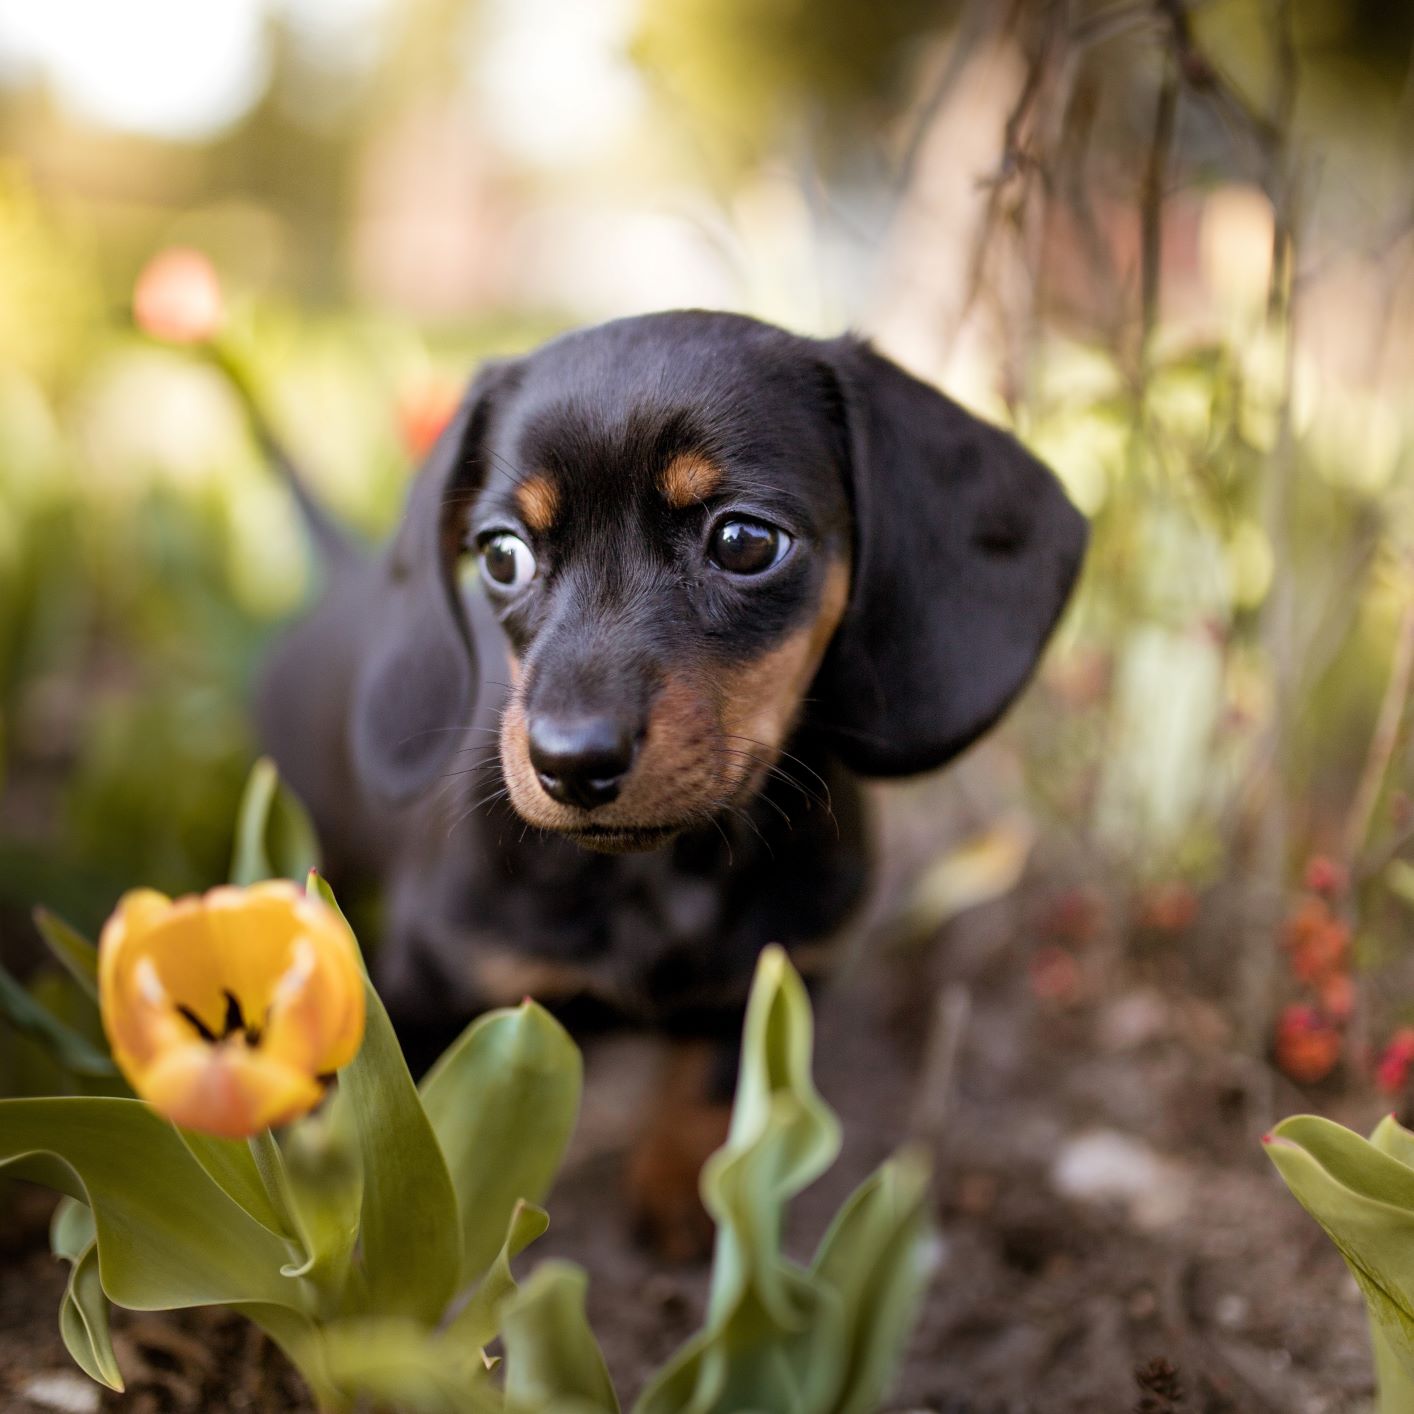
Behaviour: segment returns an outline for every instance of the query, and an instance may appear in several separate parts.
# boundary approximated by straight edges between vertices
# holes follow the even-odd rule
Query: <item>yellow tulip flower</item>
[[[103,929],[98,950],[101,1015],[114,1058],[137,1094],[174,1123],[219,1136],[240,1138],[289,1121],[318,1104],[333,1073],[355,1057],[362,1039],[365,1017],[363,976],[353,940],[336,912],[286,882],[274,881],[244,888],[224,887],[174,901],[151,889],[127,893]]]

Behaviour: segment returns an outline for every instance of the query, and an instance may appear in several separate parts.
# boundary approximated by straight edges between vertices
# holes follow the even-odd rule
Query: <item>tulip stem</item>
[[[1376,1367],[1377,1401],[1377,1414],[1414,1414],[1414,1382],[1381,1327],[1371,1314],[1370,1327]]]
[[[258,1174],[288,1239],[297,1246],[302,1246],[299,1227],[295,1221],[283,1156],[272,1131],[268,1127],[249,1137],[248,1143]]]

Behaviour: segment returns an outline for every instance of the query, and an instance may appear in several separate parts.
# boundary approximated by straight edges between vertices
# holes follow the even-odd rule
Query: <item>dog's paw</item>
[[[672,1112],[661,1111],[631,1151],[626,1174],[627,1194],[635,1238],[664,1260],[683,1263],[705,1260],[711,1253],[714,1228],[699,1195],[699,1175],[704,1162],[726,1139],[731,1109],[725,1104],[699,1101]]]

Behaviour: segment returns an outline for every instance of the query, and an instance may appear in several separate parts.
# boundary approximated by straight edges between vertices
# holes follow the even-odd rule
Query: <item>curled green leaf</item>
[[[303,805],[283,783],[273,761],[262,757],[251,769],[238,811],[230,879],[233,884],[246,885],[277,877],[300,881],[320,862],[315,830]]]
[[[447,1332],[449,1344],[466,1351],[481,1351],[500,1332],[503,1309],[519,1290],[510,1268],[510,1262],[548,1229],[550,1219],[543,1209],[524,1202],[518,1204],[511,1218],[505,1238],[497,1257],[463,1308],[449,1325]]]
[[[33,910],[33,919],[37,930],[51,953],[92,1001],[98,1001],[97,964],[97,947],[65,921],[45,908],[38,907]]]
[[[582,1271],[566,1263],[554,1261],[543,1263],[505,1308],[504,1321],[507,1351],[506,1414],[617,1414],[619,1406],[602,1356],[584,1314],[586,1279]]]
[[[1297,1116],[1281,1122],[1267,1139],[1267,1152],[1298,1201],[1317,1220],[1340,1251],[1364,1295],[1374,1331],[1380,1370],[1380,1414],[1405,1414],[1414,1409],[1414,1169],[1404,1160],[1414,1145],[1414,1137],[1382,1123],[1371,1142],[1334,1122],[1315,1116]]]
[[[447,1358],[444,1339],[412,1319],[383,1317],[337,1321],[324,1326],[315,1337],[320,1347],[318,1360],[322,1375],[344,1401],[357,1402],[359,1408],[370,1400],[376,1407],[412,1411],[416,1414],[499,1414],[501,1402],[483,1370],[469,1369]]]
[[[287,1250],[284,1243],[225,1194],[185,1147],[175,1130],[140,1101],[114,1098],[66,1097],[0,1101],[0,1169],[43,1184],[82,1202],[92,1210],[103,1286],[111,1300],[135,1310],[259,1301],[303,1310],[308,1298],[302,1286],[279,1275]]]
[[[24,988],[4,967],[0,965],[0,1014],[19,1031],[39,1043],[54,1060],[72,1075],[109,1079],[117,1074],[113,1061],[83,1036],[55,1016]]]
[[[926,1274],[926,1168],[917,1156],[905,1156],[881,1168],[845,1205],[809,1271],[786,1258],[780,1248],[787,1201],[828,1167],[839,1148],[839,1126],[811,1080],[812,1021],[805,987],[780,948],[763,952],[751,994],[743,1040],[741,1074],[728,1141],[703,1171],[703,1196],[719,1227],[707,1321],[648,1384],[635,1407],[636,1414],[736,1414],[744,1410],[790,1409],[797,1414],[861,1414],[877,1405],[911,1325]]]
[[[491,1012],[475,1020],[448,1049],[420,1085],[421,1100],[447,1162],[462,1222],[461,1286],[479,1279],[496,1255],[518,1202],[536,1203],[543,1198],[560,1166],[577,1118],[582,1086],[582,1064],[579,1051],[563,1027],[540,1006],[529,1000],[516,1008]]]

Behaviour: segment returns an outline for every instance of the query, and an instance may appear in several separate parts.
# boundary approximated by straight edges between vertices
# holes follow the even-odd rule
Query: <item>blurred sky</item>
[[[40,76],[58,100],[84,117],[114,128],[163,138],[198,139],[211,136],[239,119],[260,95],[269,71],[265,25],[270,7],[259,0],[126,0],[120,5],[97,0],[48,0],[42,4],[10,4],[0,8],[0,71],[7,84],[27,83]],[[359,32],[387,0],[285,0],[284,6],[303,25],[319,29],[330,46],[357,45]]]
[[[51,0],[0,7],[0,75],[8,85],[42,79],[59,101],[83,117],[113,129],[161,138],[200,141],[232,127],[257,102],[270,75],[270,19],[281,19],[328,67],[357,70],[371,64],[386,30],[390,0],[126,0]],[[642,79],[625,54],[636,7],[629,0],[490,0],[474,46],[467,42],[467,83],[482,93],[497,136],[518,158],[559,163],[580,160],[623,130],[643,109]]]

